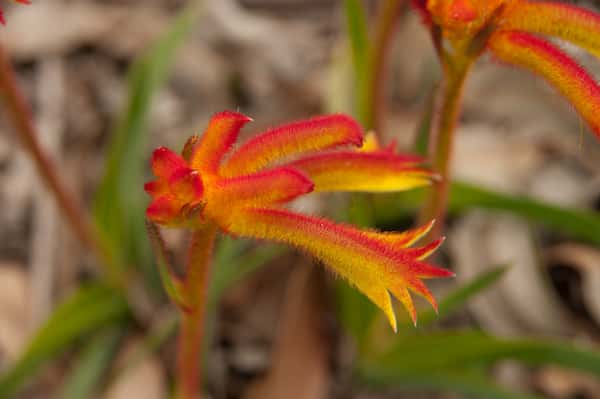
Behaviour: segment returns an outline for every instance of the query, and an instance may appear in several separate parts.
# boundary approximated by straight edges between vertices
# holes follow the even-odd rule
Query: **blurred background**
[[[21,87],[32,107],[41,142],[70,190],[86,207],[129,281],[125,288],[108,287],[99,261],[80,244],[44,186],[5,111],[0,112],[0,394],[0,398],[166,398],[172,388],[176,314],[163,293],[144,229],[143,214],[147,201],[141,186],[149,176],[148,162],[152,149],[162,144],[179,151],[189,135],[201,133],[212,113],[226,109],[239,110],[255,119],[244,131],[245,137],[278,123],[330,112],[353,112],[353,71],[342,0],[203,0],[192,10],[184,0],[34,1],[28,6],[2,2],[8,24],[0,29],[0,40],[16,70]],[[436,261],[458,273],[456,279],[429,283],[442,304],[438,318],[422,303],[420,327],[413,328],[400,306],[395,307],[402,326],[394,336],[379,311],[304,255],[281,247],[225,238],[219,240],[213,273],[204,378],[207,398],[353,398],[357,399],[482,397],[487,398],[600,398],[600,147],[573,109],[541,80],[524,71],[501,66],[484,56],[468,79],[453,168],[455,178],[446,241]],[[402,11],[390,50],[385,85],[386,111],[381,141],[397,140],[402,151],[412,152],[439,77],[438,63],[428,35],[417,14],[407,6]],[[410,228],[419,204],[419,193],[375,196],[318,196],[294,205],[302,211],[391,230]],[[165,230],[167,244],[177,264],[184,258],[186,234]],[[600,71],[599,61],[576,47],[564,47],[594,73]],[[375,10],[379,1],[365,2],[366,10]],[[595,9],[600,3],[574,2]]]

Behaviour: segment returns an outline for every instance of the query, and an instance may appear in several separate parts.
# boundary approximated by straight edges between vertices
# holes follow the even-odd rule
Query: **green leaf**
[[[510,212],[555,231],[560,232],[570,237],[595,244],[600,244],[600,213],[589,210],[569,208],[552,205],[545,202],[526,197],[506,194],[462,182],[452,182],[449,205],[449,212],[456,215],[477,208]],[[379,196],[375,197],[378,222],[389,224],[391,220],[397,219],[418,208],[422,203],[424,196],[424,190],[414,190],[400,195]]]
[[[417,131],[415,143],[415,153],[426,157],[429,146],[430,138],[432,131],[432,127],[436,100],[437,86],[435,86],[429,90],[429,93],[425,101],[425,109],[417,127]]]
[[[457,182],[452,185],[451,192],[450,207],[452,212],[457,213],[473,207],[481,207],[489,209],[506,210],[546,226],[551,229],[562,232],[576,238],[600,245],[600,213],[581,209],[572,209],[556,206],[530,198],[503,194],[468,184]]]
[[[135,62],[130,71],[129,78],[128,98],[125,111],[113,135],[105,167],[105,175],[96,194],[94,205],[95,220],[103,237],[114,256],[123,265],[151,265],[151,260],[148,241],[144,229],[144,209],[146,200],[143,192],[145,148],[148,118],[153,99],[157,91],[164,83],[176,50],[183,41],[194,20],[194,14],[191,8],[184,11],[175,21],[165,36],[156,43],[145,55]]]
[[[388,386],[397,384],[404,388],[452,391],[474,396],[488,398],[531,398],[531,396],[516,395],[503,390],[490,383],[485,376],[487,369],[500,361],[511,359],[531,366],[552,365],[568,368],[600,376],[600,353],[589,349],[579,348],[569,344],[541,339],[505,339],[493,337],[478,331],[467,330],[463,331],[429,333],[425,335],[409,335],[399,338],[389,350],[372,357],[362,359],[358,369],[359,374],[368,381],[374,384]]]
[[[493,337],[478,331],[467,330],[465,331],[430,333],[423,335],[411,335],[400,338],[388,351],[369,360],[369,367],[396,373],[400,375],[409,372],[429,373],[429,372],[465,369],[476,366],[489,366],[501,360],[513,359],[529,365],[546,365],[551,364],[586,372],[600,377],[600,354],[590,349],[578,348],[570,344],[540,339],[505,339]]]
[[[505,390],[497,385],[488,378],[471,373],[463,372],[452,372],[412,373],[408,372],[399,376],[399,375],[392,373],[387,374],[385,370],[362,370],[361,377],[369,383],[375,385],[392,386],[404,391],[418,391],[453,392],[472,397],[491,399],[540,399],[539,396],[512,392]]]
[[[367,20],[362,6],[360,0],[345,0],[344,2],[348,34],[352,50],[355,85],[356,108],[355,112],[359,120],[363,124],[368,124],[371,119],[370,115],[370,95],[369,88],[371,76],[370,43],[367,24]],[[369,129],[373,126],[365,126]]]
[[[101,285],[95,284],[82,287],[73,295],[57,308],[45,325],[38,331],[19,360],[0,377],[0,398],[6,398],[10,396],[48,360],[65,350],[78,339],[103,327],[122,323],[129,316],[127,303],[120,293],[111,288]]]
[[[423,311],[419,315],[419,326],[426,326],[439,319],[451,313],[459,308],[472,298],[497,282],[504,276],[508,268],[504,267],[497,267],[483,272],[464,285],[458,288],[446,296],[439,304],[439,315],[432,310]],[[406,324],[407,328],[413,324]]]
[[[86,399],[92,396],[115,354],[122,335],[118,329],[112,328],[101,332],[92,339],[84,348],[77,359],[71,367],[71,371],[67,377],[57,397],[61,399]]]

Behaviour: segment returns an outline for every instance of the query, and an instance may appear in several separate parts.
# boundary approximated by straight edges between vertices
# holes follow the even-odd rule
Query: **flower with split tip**
[[[0,6],[0,24],[3,24],[3,26],[6,22],[4,18],[4,16],[2,8]],[[30,0],[12,0],[14,1],[23,4],[31,4]]]
[[[153,197],[146,214],[149,219],[159,224],[176,227],[197,228],[211,224],[232,235],[287,243],[312,255],[355,286],[383,310],[395,331],[396,323],[390,293],[404,305],[416,324],[416,312],[409,291],[421,295],[437,308],[435,300],[422,279],[453,276],[451,272],[423,261],[442,243],[441,239],[422,247],[410,246],[428,232],[433,223],[403,233],[386,233],[373,230],[364,230],[316,217],[293,213],[283,206],[290,201],[311,192],[345,191],[384,192],[404,190],[429,184],[433,175],[419,165],[424,162],[420,157],[396,154],[392,148],[380,149],[372,135],[364,147],[362,130],[354,120],[344,115],[329,115],[276,127],[254,137],[235,150],[231,151],[240,130],[251,119],[239,113],[226,111],[214,115],[201,138],[193,137],[186,145],[181,156],[166,148],[155,149],[152,159],[152,170],[157,179],[146,184],[144,189]]]
[[[595,133],[600,138],[600,87],[593,77],[573,59],[554,44],[541,36],[547,36],[568,41],[583,48],[596,56],[600,55],[600,15],[591,11],[571,5],[548,1],[521,0],[413,0],[413,5],[423,15],[425,23],[435,28],[450,45],[442,50],[452,54],[445,58],[453,58],[455,63],[475,58],[487,49],[496,58],[505,63],[527,69],[543,77],[569,100]]]

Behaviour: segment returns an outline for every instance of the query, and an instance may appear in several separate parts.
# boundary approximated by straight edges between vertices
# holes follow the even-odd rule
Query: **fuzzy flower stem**
[[[12,121],[25,148],[30,155],[42,180],[52,194],[62,212],[66,217],[78,239],[105,265],[113,265],[110,256],[104,249],[102,242],[93,227],[86,213],[74,197],[69,193],[57,172],[57,168],[41,147],[37,138],[38,134],[34,125],[31,110],[18,86],[13,68],[3,46],[0,45],[0,96],[4,101]]]
[[[428,236],[430,242],[441,236],[446,215],[450,184],[450,169],[457,122],[460,116],[462,101],[462,93],[466,76],[470,66],[468,61],[455,68],[445,68],[445,80],[442,85],[440,101],[437,116],[438,120],[429,143],[429,152],[433,170],[439,175],[439,179],[430,193],[421,211],[420,222],[432,220],[436,220],[436,224]]]
[[[200,399],[202,353],[207,299],[210,275],[210,267],[216,234],[216,228],[214,224],[193,232],[190,243],[186,271],[184,292],[189,308],[181,308],[181,321],[178,346],[177,361],[177,399]]]

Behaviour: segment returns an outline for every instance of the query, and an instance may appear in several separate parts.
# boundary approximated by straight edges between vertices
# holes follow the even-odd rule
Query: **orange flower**
[[[430,184],[432,173],[418,166],[424,161],[420,157],[395,154],[392,149],[380,149],[373,138],[360,150],[364,138],[361,129],[353,119],[343,115],[323,116],[274,128],[252,138],[228,155],[241,129],[251,119],[241,114],[227,111],[214,115],[201,139],[194,138],[189,141],[181,156],[165,148],[159,148],[153,154],[152,169],[157,179],[145,185],[145,189],[153,197],[146,214],[149,219],[162,225],[195,228],[212,225],[231,235],[283,242],[308,252],[354,285],[384,311],[392,327],[396,330],[396,320],[389,293],[393,294],[407,309],[414,323],[417,315],[408,290],[423,296],[436,308],[436,301],[421,279],[452,276],[452,272],[423,262],[444,240],[438,240],[424,247],[410,248],[412,244],[429,231],[433,223],[417,229],[401,233],[385,233],[373,230],[361,230],[349,225],[335,223],[321,218],[293,213],[283,207],[289,201],[312,192],[343,191],[398,191]]]
[[[498,59],[503,62],[525,68],[543,77],[571,102],[580,114],[588,123],[596,135],[600,137],[600,87],[587,71],[555,45],[539,36],[541,35],[559,38],[573,43],[596,55],[600,55],[600,16],[593,12],[570,5],[555,2],[523,0],[413,0],[413,4],[423,15],[426,23],[439,28],[444,39],[449,42],[452,54],[445,57],[454,59],[453,64],[467,63],[487,49]]]
[[[0,24],[3,24],[4,26],[5,22],[4,16],[1,6],[0,9]],[[31,0],[13,0],[16,2],[23,4],[31,4],[30,1]]]

